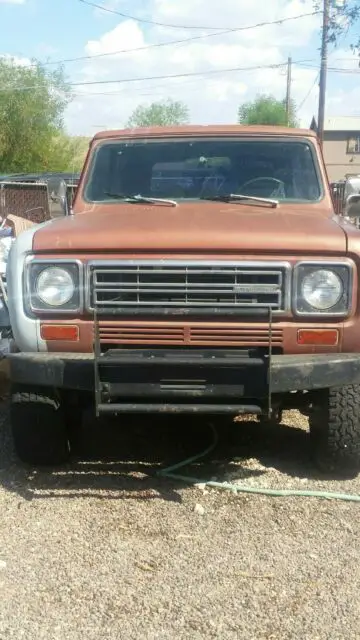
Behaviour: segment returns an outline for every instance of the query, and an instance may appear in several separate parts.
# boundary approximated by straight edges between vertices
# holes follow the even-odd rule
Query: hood
[[[324,211],[315,206],[282,205],[275,209],[269,207],[209,202],[196,203],[192,202],[173,207],[162,205],[127,204],[96,206],[91,211],[81,212],[69,217],[58,219],[41,227],[34,235],[33,248],[35,252],[118,252],[190,251],[205,252],[219,251],[278,252],[295,252],[318,253],[321,245],[321,253],[346,253],[346,233],[333,218],[324,215]]]

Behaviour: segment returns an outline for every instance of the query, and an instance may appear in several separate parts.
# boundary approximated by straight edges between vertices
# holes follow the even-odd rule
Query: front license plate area
[[[268,371],[267,362],[259,360],[257,366],[248,366],[244,363],[228,366],[207,366],[206,362],[194,365],[180,364],[172,365],[165,362],[159,363],[154,362],[151,366],[143,366],[139,363],[122,365],[110,363],[100,365],[100,378],[103,388],[111,396],[137,397],[142,396],[173,397],[180,396],[212,398],[265,398],[268,394]]]

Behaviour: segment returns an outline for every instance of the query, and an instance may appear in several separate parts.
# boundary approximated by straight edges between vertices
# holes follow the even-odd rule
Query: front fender
[[[8,302],[8,306],[11,328],[16,345],[20,351],[27,352],[47,351],[46,343],[40,338],[40,324],[38,319],[27,316],[24,309],[24,268],[25,260],[32,252],[34,236],[38,229],[53,221],[48,221],[39,225],[35,225],[19,234],[12,246],[9,253],[6,272]]]

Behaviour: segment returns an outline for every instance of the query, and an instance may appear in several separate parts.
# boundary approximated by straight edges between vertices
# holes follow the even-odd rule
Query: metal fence
[[[65,214],[57,192],[59,187],[54,190],[50,188],[49,182],[43,181],[25,181],[0,180],[0,213],[1,217],[5,217],[10,214],[16,215],[27,219],[35,223],[40,223],[53,218],[61,217]],[[78,185],[78,181],[68,182],[64,180],[64,194],[66,191],[66,197],[69,211],[71,209]]]
[[[40,223],[50,219],[51,213],[47,183],[6,182],[0,182],[0,215],[5,218],[10,214],[17,215],[36,223]]]

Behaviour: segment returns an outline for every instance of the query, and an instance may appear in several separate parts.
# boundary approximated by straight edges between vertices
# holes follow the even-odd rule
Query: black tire
[[[92,394],[62,390],[61,392],[60,401],[63,413],[65,416],[66,427],[70,448],[72,458],[81,456],[83,449],[83,435],[84,431],[83,426],[83,413],[85,408],[92,403]]]
[[[320,392],[312,407],[309,417],[310,434],[312,445],[312,449],[315,461],[320,470],[327,473],[336,473],[346,477],[354,477],[360,470],[360,385],[351,385],[342,387],[329,389]]]
[[[62,464],[69,460],[70,450],[66,426],[66,421],[62,406],[56,395],[46,390],[37,389],[31,390],[25,390],[21,388],[13,388],[10,409],[10,419],[13,438],[16,454],[22,462],[33,465],[50,466]]]

